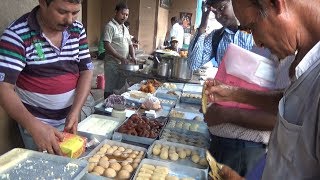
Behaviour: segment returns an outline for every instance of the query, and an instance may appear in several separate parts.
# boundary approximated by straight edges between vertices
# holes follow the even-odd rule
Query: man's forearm
[[[135,55],[135,51],[133,45],[131,45],[133,44],[129,45],[129,53],[132,59],[136,59]]]
[[[236,101],[241,103],[248,104],[252,105],[264,110],[265,111],[275,114],[277,114],[278,110],[278,106],[279,102],[283,95],[283,91],[279,90],[280,91],[269,91],[265,92],[259,91],[253,91],[245,89],[240,88],[236,91],[238,91],[236,99]]]
[[[2,82],[4,83],[0,83],[0,104],[7,114],[19,124],[23,127],[29,132],[31,132],[32,127],[30,127],[34,124],[35,120],[35,117],[27,110],[14,90],[14,85],[8,84],[10,83],[6,83]]]
[[[92,70],[88,70],[80,72],[80,76],[78,81],[76,89],[76,93],[74,101],[70,112],[80,114],[82,108],[86,100],[91,88],[91,83],[93,74]]]
[[[269,131],[273,130],[274,127],[276,122],[276,115],[266,112],[259,110],[240,109],[238,108],[233,110],[234,116],[235,118],[230,119],[230,123],[231,123],[247,128],[264,131]]]

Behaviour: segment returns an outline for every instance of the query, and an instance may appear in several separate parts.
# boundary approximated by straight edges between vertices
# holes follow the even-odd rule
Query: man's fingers
[[[59,155],[63,155],[61,151],[60,147],[57,141],[53,142],[52,143],[52,147],[55,154]]]
[[[55,135],[58,139],[58,141],[62,142],[64,138],[64,136],[62,132],[60,132],[56,129],[54,129],[54,133]]]
[[[73,127],[72,125],[72,133],[75,134],[77,133],[77,123],[74,123]]]
[[[48,147],[47,150],[48,153],[51,154],[55,154],[55,153],[52,147]]]

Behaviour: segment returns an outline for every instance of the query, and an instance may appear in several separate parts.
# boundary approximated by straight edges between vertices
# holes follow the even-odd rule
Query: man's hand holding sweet
[[[28,131],[31,135],[32,136],[35,143],[38,147],[39,151],[44,152],[46,152],[52,154],[62,155],[62,153],[58,143],[59,142],[63,141],[64,136],[63,136],[62,132],[59,132],[56,128],[49,125],[45,124],[38,120],[34,122],[34,123]]]

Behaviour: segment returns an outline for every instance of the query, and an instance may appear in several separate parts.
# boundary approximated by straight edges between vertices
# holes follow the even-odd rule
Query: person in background
[[[169,36],[170,40],[172,37],[176,37],[178,41],[178,47],[180,50],[183,46],[184,35],[184,31],[183,27],[179,24],[179,19],[175,17],[172,17],[171,19],[171,23],[172,27],[170,31],[170,38]]]
[[[218,67],[220,64],[228,46],[231,42],[245,49],[250,50],[254,47],[254,43],[252,35],[238,29],[238,22],[234,14],[232,7],[231,0],[206,0],[206,6],[203,6],[203,12],[202,19],[200,25],[190,43],[188,51],[188,65],[192,70],[196,70],[211,60],[213,66]],[[214,13],[217,20],[223,26],[221,29],[215,30],[210,33],[206,33],[208,18],[211,10]]]
[[[63,140],[63,135],[60,131],[66,131],[72,133],[76,133],[81,110],[90,90],[92,77],[93,64],[89,52],[85,30],[82,24],[76,20],[81,8],[81,0],[39,0],[39,5],[35,7],[32,11],[22,16],[11,24],[4,32],[1,37],[0,44],[0,102],[1,106],[8,114],[13,119],[18,122],[22,138],[26,148],[55,154],[62,155],[58,142]]]
[[[127,20],[129,15],[129,8],[125,3],[121,2],[116,5],[115,12],[115,17],[110,21],[106,24],[103,36],[104,46],[106,50],[106,54],[104,67],[105,73],[105,86],[106,84],[104,96],[106,98],[113,93],[114,89],[119,89],[123,87],[125,83],[125,79],[123,75],[120,74],[118,69],[120,64],[136,63],[135,52],[128,29],[126,28],[124,24]]]
[[[289,73],[292,83],[285,91],[282,98],[279,103],[277,120],[270,139],[265,166],[259,179],[267,180],[272,179],[320,179],[320,121],[319,99],[320,95],[320,80],[319,76],[320,72],[320,29],[319,12],[317,8],[320,4],[317,0],[302,1],[286,0],[233,0],[234,10],[241,24],[242,28],[253,34],[254,38],[258,45],[267,47],[280,58],[290,55],[296,54],[295,59],[289,68]],[[225,165],[221,172],[222,179],[244,179]]]
[[[249,96],[250,98],[254,97],[258,100],[271,97],[275,99],[274,112],[259,106],[257,111],[235,108],[228,108],[214,104],[210,106],[205,116],[205,119],[212,135],[212,139],[210,151],[216,159],[220,162],[228,165],[244,176],[251,169],[252,169],[261,156],[265,154],[266,150],[266,146],[269,140],[270,132],[273,128],[275,124],[277,103],[281,95],[281,90],[279,96],[278,91],[263,94],[260,96],[259,92],[254,92],[250,91]],[[223,56],[229,43],[233,42],[245,49],[252,50],[254,46],[252,35],[238,29],[238,23],[232,8],[231,0],[212,0],[207,2],[208,9],[214,12],[218,21],[224,26],[222,29],[215,31],[208,35],[204,33],[206,26],[207,17],[209,13],[207,10],[204,14],[200,28],[198,31],[201,35],[196,35],[197,40],[193,40],[190,46],[195,46],[189,50],[188,64],[192,66],[192,69],[197,69],[212,58],[217,65],[220,65]],[[289,81],[288,74],[278,75],[276,89],[282,89],[288,86]],[[209,79],[207,82],[208,87],[215,85],[221,85],[221,87],[230,87]],[[248,123],[244,125],[239,123],[245,120],[251,122],[255,122],[255,124]],[[248,104],[256,105],[251,102],[244,102]],[[283,68],[283,66],[278,66],[278,68]]]
[[[174,51],[179,52],[179,48],[178,47],[179,43],[177,38],[175,37],[171,37],[170,44],[170,46],[165,48],[166,49],[168,49]]]

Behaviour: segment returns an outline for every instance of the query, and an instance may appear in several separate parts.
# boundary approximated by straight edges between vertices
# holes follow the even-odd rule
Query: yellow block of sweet
[[[64,156],[66,156],[72,158],[77,158],[79,157],[85,152],[86,138],[84,138],[80,136],[74,134],[64,133],[64,139],[63,141],[59,143],[60,148]]]

